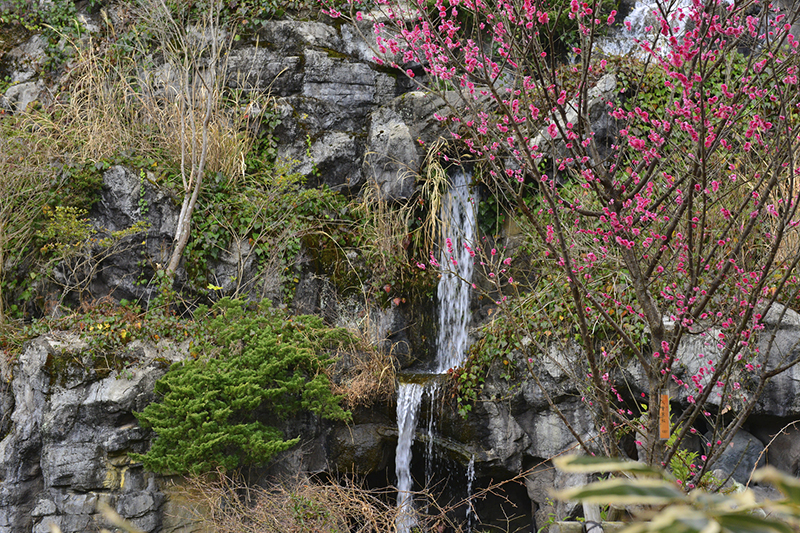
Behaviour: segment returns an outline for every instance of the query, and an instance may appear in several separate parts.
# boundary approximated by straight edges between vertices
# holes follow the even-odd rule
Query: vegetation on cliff
[[[299,435],[285,438],[278,423],[303,410],[327,419],[348,420],[351,414],[340,407],[341,397],[334,396],[325,371],[331,353],[354,344],[353,338],[343,330],[325,328],[320,318],[311,316],[291,316],[263,305],[258,312],[246,312],[244,303],[223,299],[209,309],[200,309],[197,313],[209,316],[203,323],[201,339],[196,339],[191,352],[197,358],[174,364],[166,375],[156,383],[157,400],[137,415],[143,427],[153,429],[156,435],[148,452],[138,457],[148,469],[161,472],[195,475],[221,469],[231,471],[246,465],[264,465],[276,454],[298,443]]]

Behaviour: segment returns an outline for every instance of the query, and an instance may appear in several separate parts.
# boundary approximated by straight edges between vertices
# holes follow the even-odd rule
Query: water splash
[[[411,449],[417,424],[417,416],[423,393],[423,386],[415,383],[401,383],[398,391],[397,410],[398,432],[398,442],[396,452],[396,469],[398,496],[398,506],[400,512],[396,521],[397,531],[403,533],[408,532],[415,523],[413,508],[413,498],[411,491],[413,484],[410,470],[412,453]]]
[[[436,427],[436,419],[435,414],[436,410],[433,407],[439,391],[439,383],[432,380],[426,387],[426,391],[429,399],[430,407],[428,412],[427,429],[426,433],[427,439],[425,453],[425,478],[426,484],[430,484],[432,480],[433,476],[434,442],[434,434]]]

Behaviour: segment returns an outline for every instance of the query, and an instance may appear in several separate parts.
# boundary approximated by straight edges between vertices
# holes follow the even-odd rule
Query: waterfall
[[[430,483],[433,477],[433,467],[434,439],[433,437],[436,426],[435,410],[432,406],[437,396],[439,388],[439,383],[433,380],[426,386],[426,391],[432,408],[429,408],[426,433],[427,439],[425,453],[425,480],[426,484]]]
[[[652,42],[655,37],[660,37],[655,47],[662,47],[662,54],[666,52],[663,48],[666,43],[664,36],[659,36],[660,24],[659,4],[658,0],[637,0],[634,7],[626,17],[622,25],[610,31],[608,36],[599,40],[599,48],[608,55],[624,56],[632,53],[636,54],[639,48],[639,43],[646,42]],[[668,6],[670,10],[667,16],[667,20],[672,28],[674,35],[679,36],[683,34],[688,18],[680,16],[681,12],[685,12],[692,4],[691,0],[679,0]],[[660,3],[661,7],[665,7],[665,3]]]
[[[467,508],[466,512],[467,524],[467,529],[468,533],[471,533],[475,514],[471,498],[472,498],[473,484],[475,476],[475,467],[474,469],[475,458],[474,453],[471,457],[467,470]]]
[[[463,362],[468,343],[468,327],[470,322],[469,301],[473,272],[473,260],[467,246],[474,238],[476,225],[476,210],[469,192],[470,174],[460,170],[451,175],[451,185],[449,193],[443,200],[439,215],[441,223],[441,238],[438,259],[442,271],[437,292],[439,303],[439,330],[437,340],[437,350],[433,373],[441,374]],[[398,443],[396,453],[396,468],[399,514],[395,525],[398,533],[409,533],[415,523],[412,492],[413,480],[411,476],[412,447],[415,434],[419,409],[424,393],[428,395],[432,404],[438,390],[438,383],[434,380],[428,380],[426,387],[416,383],[400,383],[397,404]],[[426,483],[434,472],[430,460],[433,454],[434,409],[430,409],[427,425],[428,442],[426,448]]]
[[[464,246],[474,239],[476,222],[475,210],[469,194],[469,182],[471,175],[460,170],[453,175],[450,194],[443,201],[440,214],[442,242],[438,260],[443,271],[437,289],[439,304],[439,327],[437,345],[436,373],[443,373],[463,362],[468,342],[468,328],[470,320],[469,299],[474,266],[470,251]]]
[[[411,493],[413,482],[410,471],[412,454],[411,447],[413,443],[417,420],[417,415],[423,392],[423,387],[415,383],[401,383],[398,393],[397,408],[398,434],[398,442],[396,452],[396,469],[398,496],[398,507],[400,511],[396,524],[398,532],[407,533],[415,523],[413,513],[413,497]]]

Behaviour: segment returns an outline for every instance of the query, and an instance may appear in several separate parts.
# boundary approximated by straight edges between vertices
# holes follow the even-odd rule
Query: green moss
[[[346,59],[349,57],[345,54],[340,52],[333,49],[327,48],[323,48],[322,50],[326,52],[328,56],[329,57],[335,59]]]

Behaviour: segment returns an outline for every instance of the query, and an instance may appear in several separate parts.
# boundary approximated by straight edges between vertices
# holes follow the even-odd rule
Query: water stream
[[[476,212],[469,188],[471,174],[459,170],[452,175],[450,191],[443,201],[439,215],[442,225],[440,247],[438,259],[442,272],[437,291],[439,302],[439,327],[436,358],[432,374],[442,374],[463,362],[468,342],[468,328],[470,321],[469,301],[473,272],[473,261],[465,244],[471,243],[474,238],[476,225]],[[397,403],[398,441],[396,453],[396,467],[399,515],[396,523],[397,533],[409,533],[415,523],[414,517],[411,470],[412,456],[411,448],[414,441],[419,409],[423,396],[427,395],[432,404],[438,390],[438,382],[429,379],[425,386],[415,383],[400,383]],[[433,475],[431,459],[433,454],[433,433],[435,429],[434,409],[430,409],[427,425],[427,441],[425,464],[426,482],[430,482]]]
[[[473,507],[471,498],[473,493],[473,485],[475,477],[475,455],[472,454],[467,470],[467,509],[466,513],[467,519],[467,531],[471,532],[476,515]]]
[[[396,523],[398,532],[407,533],[414,524],[413,507],[413,498],[411,492],[413,481],[410,470],[412,453],[411,449],[414,439],[418,410],[423,395],[423,386],[416,383],[401,383],[398,393],[397,408],[398,442],[396,452],[396,469],[398,496],[398,506],[401,511]]]
[[[647,56],[640,47],[642,43],[654,44],[654,49],[662,54],[666,54],[666,38],[659,34],[661,17],[665,14],[673,33],[676,37],[682,35],[688,21],[688,17],[684,17],[680,14],[687,11],[692,5],[691,0],[680,0],[667,4],[653,0],[638,0],[631,11],[625,18],[622,25],[609,30],[609,35],[600,39],[598,43],[601,50],[608,55],[625,56],[629,54]],[[667,8],[668,12],[663,12],[659,10]],[[658,40],[653,43],[657,36]]]

